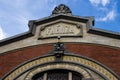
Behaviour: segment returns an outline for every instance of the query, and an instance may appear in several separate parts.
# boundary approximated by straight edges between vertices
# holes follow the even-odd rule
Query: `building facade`
[[[62,4],[60,4],[60,5],[54,8],[51,15],[42,19],[29,21],[29,31],[16,36],[11,37],[0,41],[0,78],[3,80],[120,80],[120,61],[120,34],[115,32],[112,32],[95,28],[93,27],[94,25],[94,18],[89,16],[85,17],[77,16],[73,15],[71,10],[66,5]]]

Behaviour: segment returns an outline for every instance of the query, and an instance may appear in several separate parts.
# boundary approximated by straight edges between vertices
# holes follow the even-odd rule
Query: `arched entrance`
[[[35,74],[32,78],[32,80],[82,80],[83,76],[80,74],[79,73],[68,70],[60,69],[56,69],[52,70],[49,70],[41,73]]]

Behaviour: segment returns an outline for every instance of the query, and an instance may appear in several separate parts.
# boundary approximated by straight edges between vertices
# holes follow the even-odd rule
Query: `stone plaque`
[[[42,39],[46,38],[53,38],[58,36],[65,37],[69,37],[78,36],[76,37],[80,36],[78,37],[82,36],[82,25],[78,24],[80,25],[76,24],[63,22],[59,22],[57,23],[56,23],[49,25],[44,26],[40,28],[39,40],[40,39],[44,38]]]

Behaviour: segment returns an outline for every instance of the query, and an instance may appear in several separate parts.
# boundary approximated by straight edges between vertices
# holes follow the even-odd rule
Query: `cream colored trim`
[[[58,20],[48,23],[36,26],[35,35],[31,37],[29,37],[25,39],[11,43],[0,47],[0,54],[2,54],[8,51],[9,51],[22,48],[32,46],[51,43],[56,43],[58,39],[56,38],[53,39],[53,38],[46,39],[42,40],[44,39],[39,39],[38,41],[38,39],[40,36],[40,29],[44,26],[57,23],[62,21],[64,22],[71,23],[75,25],[75,24],[79,24],[82,25],[82,28],[78,28],[78,30],[82,30],[80,31],[81,33],[79,34],[82,34],[82,37],[67,37],[61,38],[61,42],[77,43],[84,43],[95,44],[99,44],[104,46],[105,45],[111,46],[115,47],[120,48],[120,40],[118,39],[116,39],[112,38],[99,35],[93,34],[88,33],[87,30],[86,23],[78,22],[67,20],[59,19],[61,20]],[[70,23],[69,25],[71,25]],[[59,36],[61,36],[60,34]]]
[[[78,72],[82,74],[85,78],[90,78],[90,76],[85,69],[84,69],[77,65],[67,64],[63,64],[55,63],[57,64],[52,64],[39,67],[33,70],[29,73],[25,79],[26,80],[31,80],[31,79],[35,74],[45,71],[55,69],[66,69]]]

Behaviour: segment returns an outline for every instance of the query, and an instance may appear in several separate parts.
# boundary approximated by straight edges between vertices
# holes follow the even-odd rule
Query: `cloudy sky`
[[[9,37],[25,32],[29,30],[28,27],[28,21],[30,20],[34,20],[46,17],[51,15],[51,13],[55,6],[56,6],[62,3],[62,4],[66,4],[71,9],[73,14],[79,16],[94,16],[95,20],[95,25],[94,27],[103,29],[111,31],[120,32],[120,0],[0,0],[0,39],[3,39]]]

